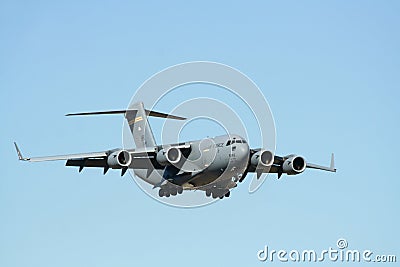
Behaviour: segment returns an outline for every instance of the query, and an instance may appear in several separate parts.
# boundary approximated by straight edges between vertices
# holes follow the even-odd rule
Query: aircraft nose
[[[248,160],[249,154],[249,147],[247,143],[243,143],[241,144],[237,144],[236,152],[236,156],[238,160],[242,161],[244,160]]]

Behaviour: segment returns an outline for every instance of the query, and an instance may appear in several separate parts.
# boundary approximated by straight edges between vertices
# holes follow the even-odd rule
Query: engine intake
[[[173,147],[168,147],[170,148],[160,150],[157,154],[156,158],[158,163],[161,165],[171,165],[176,164],[181,161],[182,155],[182,153],[179,148]]]
[[[119,150],[121,151],[116,151],[110,154],[107,159],[107,164],[112,168],[120,168],[127,167],[131,164],[132,158],[129,152],[125,150]]]
[[[306,162],[304,158],[300,156],[295,155],[291,155],[290,157],[285,160],[282,166],[283,172],[288,174],[289,175],[293,175],[302,173],[305,170],[306,166]]]
[[[272,152],[267,150],[262,150],[252,155],[251,160],[251,164],[254,166],[264,167],[268,167],[272,165],[274,161],[274,156]]]

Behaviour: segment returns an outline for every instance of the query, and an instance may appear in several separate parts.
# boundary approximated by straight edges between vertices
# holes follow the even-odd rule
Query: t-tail
[[[137,148],[153,147],[157,145],[156,144],[153,133],[150,126],[148,121],[146,112],[144,108],[143,102],[139,102],[132,104],[126,112],[125,117],[128,123],[131,132],[133,136],[136,147]]]
[[[180,120],[185,120],[186,118],[181,117],[146,109],[145,110],[143,102],[137,102],[129,106],[128,110],[115,110],[111,111],[89,112],[68,114],[65,116],[90,115],[117,114],[124,114],[129,126],[131,132],[133,136],[136,148],[155,147],[156,145],[155,139],[147,118],[149,116]]]

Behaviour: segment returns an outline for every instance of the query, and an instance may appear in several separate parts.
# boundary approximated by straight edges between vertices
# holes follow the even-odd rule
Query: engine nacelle
[[[132,158],[129,152],[125,150],[118,150],[120,151],[116,151],[110,154],[107,159],[107,163],[110,167],[115,169],[118,168],[122,168],[127,167],[131,164]]]
[[[156,159],[159,164],[164,166],[176,164],[181,161],[182,155],[182,153],[180,149],[175,147],[171,147],[164,149],[160,150],[157,154]]]
[[[264,167],[268,167],[272,165],[274,161],[274,156],[272,152],[267,150],[262,150],[252,155],[251,159],[251,163],[253,166]]]
[[[300,156],[294,155],[292,155],[284,161],[282,166],[283,172],[289,175],[293,175],[302,173],[305,170],[306,166],[306,162],[304,158]]]

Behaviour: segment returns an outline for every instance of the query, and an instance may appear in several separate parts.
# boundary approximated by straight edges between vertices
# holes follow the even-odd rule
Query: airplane
[[[271,151],[261,148],[250,148],[246,140],[239,135],[231,134],[223,135],[205,139],[185,142],[175,144],[157,145],[147,118],[149,116],[178,120],[183,120],[187,118],[145,109],[143,102],[132,103],[126,110],[74,113],[65,116],[78,116],[112,114],[124,114],[129,126],[135,145],[135,149],[125,149],[119,148],[98,152],[42,157],[24,157],[16,143],[14,143],[20,161],[37,162],[59,160],[66,160],[66,166],[73,166],[78,167],[80,172],[86,167],[93,167],[102,168],[105,175],[109,169],[120,169],[122,177],[128,169],[133,169],[135,175],[151,185],[158,190],[159,197],[168,197],[182,194],[184,190],[203,190],[207,197],[220,198],[229,197],[231,190],[244,180],[248,173],[256,173],[258,179],[264,173],[277,173],[278,179],[284,174],[291,175],[297,175],[303,173],[308,168],[332,172],[336,172],[334,165],[334,154],[332,153],[329,167],[309,163],[301,156],[293,154],[282,156],[274,155]]]

